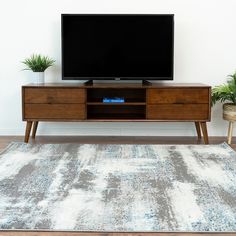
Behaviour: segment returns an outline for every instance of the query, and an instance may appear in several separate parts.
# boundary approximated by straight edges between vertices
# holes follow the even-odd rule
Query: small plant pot
[[[33,72],[33,83],[36,84],[43,84],[45,82],[44,77],[44,72]]]
[[[236,105],[235,105],[231,103],[225,103],[227,104],[223,104],[223,119],[229,121],[236,121]]]

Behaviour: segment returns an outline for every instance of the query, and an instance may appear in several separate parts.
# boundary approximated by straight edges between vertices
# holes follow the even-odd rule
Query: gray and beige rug
[[[0,154],[0,229],[14,229],[96,231],[191,231],[236,231],[236,154],[227,144],[215,145],[96,145],[61,144],[32,145],[20,143],[11,143],[5,151]]]

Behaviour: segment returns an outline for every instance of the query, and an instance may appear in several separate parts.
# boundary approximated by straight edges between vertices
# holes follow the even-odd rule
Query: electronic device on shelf
[[[118,97],[110,98],[106,98],[108,97],[104,98],[103,99],[103,103],[124,103],[125,101],[125,99],[123,98]]]
[[[62,72],[62,79],[66,80],[97,80],[173,80],[174,30],[174,14],[62,14]]]

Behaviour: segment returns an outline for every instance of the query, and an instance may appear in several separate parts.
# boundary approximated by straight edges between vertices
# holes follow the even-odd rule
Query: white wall
[[[226,75],[233,72],[236,68],[236,0],[130,0],[42,0],[38,1],[30,0],[0,0],[0,135],[23,135],[25,125],[21,119],[21,85],[25,84],[30,82],[31,72],[21,71],[23,65],[19,62],[33,53],[39,53],[46,54],[56,59],[56,66],[48,70],[46,74],[46,82],[61,82],[60,37],[60,13],[175,13],[175,75],[174,82],[202,82],[213,86],[226,81]],[[39,128],[40,134],[92,135],[195,135],[194,124],[176,123],[151,123],[147,124],[141,123],[42,123]],[[226,135],[226,122],[222,120],[222,109],[219,105],[213,108],[212,121],[209,125],[209,135]]]

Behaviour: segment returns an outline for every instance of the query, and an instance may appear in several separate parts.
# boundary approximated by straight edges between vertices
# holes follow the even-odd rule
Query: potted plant
[[[44,83],[44,72],[46,69],[54,64],[55,60],[52,59],[47,56],[43,56],[39,54],[34,54],[30,57],[25,59],[22,63],[26,65],[28,67],[23,70],[32,70],[34,73],[34,83]]]
[[[233,75],[229,75],[227,83],[222,85],[217,86],[212,89],[212,105],[213,105],[218,101],[219,101],[223,103],[223,119],[229,121],[228,140],[229,145],[231,143],[233,128],[233,122],[236,121],[236,71]]]

